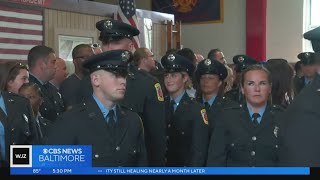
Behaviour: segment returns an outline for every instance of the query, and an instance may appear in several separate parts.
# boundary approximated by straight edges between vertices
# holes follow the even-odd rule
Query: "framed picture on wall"
[[[76,46],[80,44],[92,44],[94,41],[93,37],[84,37],[78,36],[62,35],[58,35],[59,53],[59,57],[67,61],[71,61],[73,60],[72,55],[72,51],[74,48]]]
[[[66,61],[72,62],[72,51],[74,47],[80,44],[90,44],[97,43],[98,35],[96,30],[84,30],[74,29],[60,28],[56,28],[54,29],[55,39],[55,47],[56,55]]]
[[[224,9],[223,5],[225,0],[190,0],[186,1],[180,0],[152,0],[152,10],[154,11],[166,13],[170,14],[174,14],[175,18],[175,21],[180,21],[183,23],[223,23],[224,19],[223,17],[224,13]]]

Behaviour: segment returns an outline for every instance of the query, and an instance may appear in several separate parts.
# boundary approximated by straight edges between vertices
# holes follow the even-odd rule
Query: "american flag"
[[[4,6],[0,4],[0,61],[25,60],[27,60],[27,56],[30,49],[36,45],[43,45],[43,16],[42,11],[33,10],[29,10]]]
[[[138,24],[138,20],[136,14],[136,8],[135,1],[133,0],[119,0],[119,5],[117,13],[115,17],[115,19],[121,21],[137,28]],[[140,44],[138,36],[135,36],[134,39],[134,45],[135,49],[139,48],[140,46]]]

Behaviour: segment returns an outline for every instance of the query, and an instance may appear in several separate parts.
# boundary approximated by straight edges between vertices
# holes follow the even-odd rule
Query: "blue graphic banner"
[[[42,168],[61,168],[84,167],[92,167],[92,147],[89,145],[10,145],[10,152],[11,162],[10,167],[15,167],[19,168],[23,167]]]
[[[95,167],[91,168],[11,168],[11,174],[14,175],[70,175],[310,175],[310,168],[302,167],[286,168],[288,167],[280,168],[262,168],[258,167],[240,168],[231,168],[233,167],[225,168],[214,168],[210,167],[202,168],[177,168],[179,167],[174,168],[170,167],[165,168],[161,167],[161,168],[154,167],[152,168],[148,167],[134,168],[129,167],[125,168],[116,168]]]

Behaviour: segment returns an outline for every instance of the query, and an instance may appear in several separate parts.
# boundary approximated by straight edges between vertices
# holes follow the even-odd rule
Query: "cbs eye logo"
[[[10,148],[10,167],[32,167],[32,145],[11,145]]]

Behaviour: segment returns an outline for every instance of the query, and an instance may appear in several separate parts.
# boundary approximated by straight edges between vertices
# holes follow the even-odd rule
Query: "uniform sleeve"
[[[71,86],[74,86],[70,80],[69,82],[69,80],[62,84],[59,90],[60,93],[62,97],[64,105],[66,109],[73,106],[72,105],[78,104],[77,103],[77,98],[80,98],[74,93],[78,91],[77,89],[75,92],[74,88],[76,88]]]
[[[54,122],[49,130],[48,135],[47,144],[52,145],[56,145],[63,144],[68,145],[76,144],[75,135],[75,129],[76,131],[75,123],[70,122],[76,117],[74,117],[72,118],[69,114],[71,113],[66,113],[58,117],[57,120]]]
[[[29,126],[29,127],[31,135],[31,144],[41,144],[41,142],[38,131],[36,125],[36,121],[34,115],[33,117],[33,112],[31,106],[31,104],[30,103],[26,103],[26,111],[29,121],[28,120]]]
[[[210,142],[208,150],[207,166],[214,166],[225,167],[226,165],[226,144],[225,129],[225,125],[223,121],[223,117],[220,115],[226,112],[221,111],[221,112],[217,114],[216,118],[216,123],[210,137]]]
[[[151,166],[165,166],[166,138],[166,133],[165,110],[165,106],[161,88],[161,86],[159,90],[160,83],[156,83],[149,89],[148,93],[149,95],[145,101],[144,112],[143,116],[144,121],[146,146],[149,147],[148,151],[148,160]]]
[[[144,167],[148,166],[147,153],[145,144],[144,133],[143,123],[142,122],[140,118],[140,125],[139,130],[140,128],[138,139],[138,141],[140,148],[141,151],[140,152],[137,164],[137,166],[143,167],[144,165]]]
[[[193,125],[192,136],[191,153],[190,166],[197,167],[205,166],[205,163],[207,158],[207,154],[209,139],[209,130],[208,117],[205,109],[201,107],[201,106],[197,104],[199,106],[196,108],[194,108],[194,120]]]

